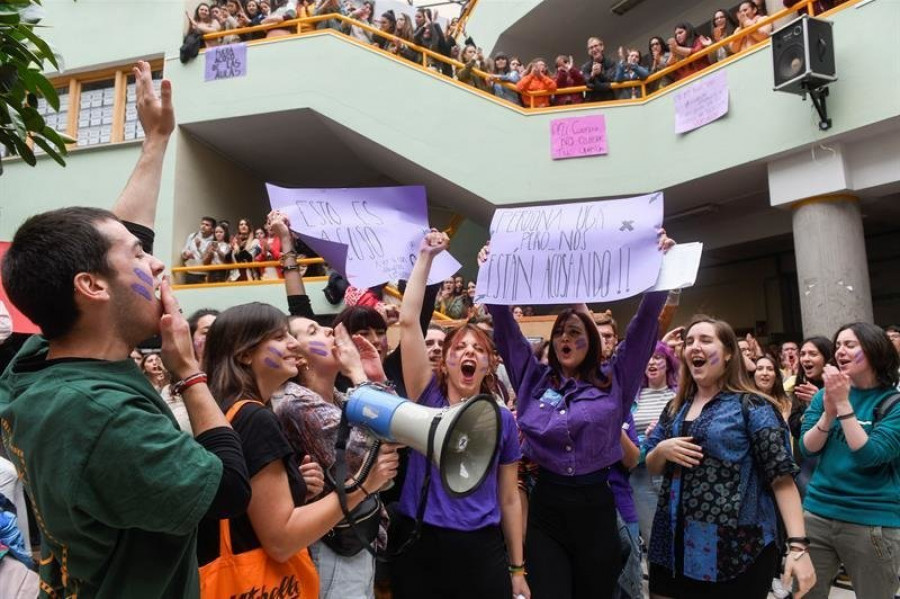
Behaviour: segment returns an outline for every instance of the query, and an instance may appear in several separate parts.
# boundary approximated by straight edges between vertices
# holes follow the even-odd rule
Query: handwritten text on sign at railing
[[[610,301],[635,295],[655,285],[660,270],[661,254],[657,248],[657,232],[663,220],[663,194],[657,193],[633,198],[607,201],[496,210],[491,225],[491,241],[489,259],[479,270],[476,291],[479,302],[501,304],[544,304]]]
[[[608,146],[605,119],[605,115],[592,115],[592,116],[557,119],[551,121],[551,155],[554,160],[608,154]]]

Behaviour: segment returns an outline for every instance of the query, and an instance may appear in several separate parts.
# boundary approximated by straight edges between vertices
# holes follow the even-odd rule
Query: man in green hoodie
[[[174,126],[170,83],[163,81],[160,99],[153,90],[149,64],[139,62],[134,71],[138,86],[138,112],[146,135],[140,160],[112,212],[91,208],[66,208],[32,216],[18,229],[2,265],[3,284],[13,304],[41,328],[43,334],[29,339],[0,378],[0,426],[3,443],[30,495],[41,532],[41,596],[90,598],[195,597],[199,595],[195,529],[204,516],[223,518],[245,512],[251,492],[239,440],[209,392],[192,349],[188,326],[165,279],[159,280],[164,265],[150,254],[163,155]],[[128,355],[141,340],[160,333],[163,361],[178,380],[196,439],[179,431],[174,416]]]

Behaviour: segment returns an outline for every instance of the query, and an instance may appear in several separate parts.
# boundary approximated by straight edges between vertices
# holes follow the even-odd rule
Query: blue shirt
[[[775,541],[777,532],[776,506],[770,488],[772,481],[783,475],[795,475],[799,470],[791,457],[789,429],[773,405],[756,396],[723,391],[703,407],[690,429],[694,442],[703,448],[703,458],[698,466],[686,469],[667,461],[652,530],[649,552],[649,561],[674,571],[678,521],[682,522],[684,555],[683,575],[699,581],[722,581],[734,579],[748,569],[767,545]],[[663,440],[680,436],[685,416],[691,405],[689,399],[672,418],[665,410],[646,443],[648,454]]]
[[[668,292],[652,292],[645,295],[635,316],[628,327],[626,337],[604,370],[611,379],[611,386],[601,389],[586,381],[564,378],[558,387],[553,384],[551,367],[539,363],[507,306],[486,305],[493,318],[495,342],[517,394],[517,419],[524,436],[523,453],[540,466],[562,476],[584,475],[611,466],[623,458],[620,442],[621,425],[642,382],[642,375],[657,340],[658,318]]]

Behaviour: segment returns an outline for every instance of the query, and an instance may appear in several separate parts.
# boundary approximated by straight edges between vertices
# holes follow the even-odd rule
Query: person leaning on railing
[[[666,68],[670,61],[670,52],[668,52],[668,46],[665,40],[659,36],[654,36],[649,39],[648,48],[649,52],[645,57],[645,65],[650,75],[652,75]],[[670,77],[666,76],[647,84],[647,93],[651,93],[668,86],[671,82]]]
[[[552,92],[557,89],[556,81],[548,75],[546,64],[542,58],[535,58],[527,68],[525,74],[516,86],[519,92],[526,95],[530,92],[534,92],[547,91]],[[534,96],[528,99],[528,105],[537,108],[548,107],[550,104],[550,96]]]
[[[414,38],[416,45],[427,48],[432,51],[449,57],[451,46],[447,44],[440,25],[433,21],[431,10],[427,8],[418,8],[414,17],[416,27]],[[449,77],[453,77],[453,70],[451,64],[444,62],[439,62],[432,60],[429,66],[434,69]]]
[[[714,43],[720,42],[734,33],[737,25],[730,11],[720,8],[715,11],[711,24],[712,33],[711,38]],[[729,43],[719,48],[714,54],[710,55],[711,61],[716,62],[723,60],[733,53],[729,47]]]
[[[373,34],[369,31],[351,22],[344,21],[341,25],[341,31],[352,38],[368,44],[373,43]],[[374,5],[371,1],[365,0],[361,5],[350,12],[348,16],[353,19],[362,22],[367,25],[372,26],[373,22]]]
[[[769,23],[760,27],[753,32],[731,42],[730,48],[733,53],[741,52],[766,39],[770,36],[774,28],[773,24]],[[744,0],[739,6],[737,17],[739,22],[739,26],[734,33],[739,35],[742,31],[751,27],[764,18],[758,11],[756,4],[751,0]]]
[[[674,37],[668,39],[670,54],[668,66],[675,64],[702,50],[712,44],[711,38],[698,34],[690,22],[683,22],[676,25],[674,29]],[[679,80],[704,69],[711,64],[708,56],[704,56],[676,70],[674,74],[675,80]]]
[[[388,10],[381,15],[378,22],[378,27],[380,31],[388,35],[394,35],[396,31],[396,16],[393,10]],[[372,43],[382,49],[386,49],[392,41],[389,37],[377,35]]]
[[[417,52],[406,45],[400,42],[392,40],[388,45],[386,50],[418,64],[421,64],[421,53]],[[413,44],[413,40],[414,32],[411,19],[407,14],[401,13],[397,18],[397,22],[395,31],[395,35],[399,38]]]
[[[261,25],[277,24],[297,18],[297,0],[291,0],[282,1],[276,0],[271,0],[271,11],[261,21]],[[287,36],[297,32],[293,27],[286,28],[274,28],[266,30],[266,37],[269,38]]]
[[[620,82],[640,80],[645,80],[649,75],[649,71],[640,64],[640,53],[637,49],[631,48],[626,52],[621,46],[619,49],[619,61],[617,65],[615,76],[615,81]],[[642,92],[640,87],[634,87],[618,89],[616,93],[618,99],[629,99],[642,97]]]
[[[590,37],[587,42],[587,49],[590,59],[582,65],[581,70],[586,82],[587,90],[585,97],[586,102],[606,101],[615,99],[610,84],[614,75],[615,65],[613,60],[604,56],[605,43],[600,38]]]
[[[474,73],[475,68],[484,72],[486,69],[484,58],[481,49],[477,48],[473,45],[467,44],[461,53],[460,60],[465,66],[457,71],[457,79],[461,82],[483,91],[491,91],[490,87],[485,79]]]
[[[517,92],[502,85],[503,82],[507,83],[516,84],[521,78],[520,73],[511,67],[511,61],[505,52],[497,52],[492,59],[489,71],[491,75],[487,81],[490,85],[494,95],[517,105],[521,105],[520,95]]]
[[[189,21],[191,30],[204,35],[217,32],[222,28],[217,20],[212,18],[209,4],[202,2],[196,7],[193,18],[187,10],[185,13]],[[204,40],[205,47],[211,47],[219,45],[221,41],[220,37],[213,39]]]
[[[585,80],[584,76],[581,72],[574,64],[574,58],[571,56],[558,55],[556,59],[556,64],[557,70],[555,76],[556,85],[558,89],[570,87],[580,87],[585,85]],[[557,95],[553,97],[553,105],[567,105],[583,103],[584,99],[582,92]]]

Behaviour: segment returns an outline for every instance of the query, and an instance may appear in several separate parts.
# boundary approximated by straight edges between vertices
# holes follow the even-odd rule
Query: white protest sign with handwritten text
[[[506,209],[497,209],[492,220],[489,260],[479,269],[476,293],[482,303],[503,304],[548,304],[610,301],[635,295],[653,286],[657,282],[662,254],[657,250],[657,232],[663,220],[663,194],[656,193],[627,199]]]
[[[342,274],[356,287],[366,288],[390,281],[408,278],[417,257],[420,242],[429,229],[425,189],[421,186],[362,188],[337,188],[289,189],[267,184],[271,207],[287,214],[295,231],[333,268]],[[434,259],[428,283],[436,283],[453,275],[461,266],[449,253],[445,252]]]
[[[698,81],[677,92],[674,97],[675,115],[675,132],[679,134],[688,132],[708,124],[727,114],[729,106],[729,91],[727,81],[727,72],[723,69],[704,77]]]

